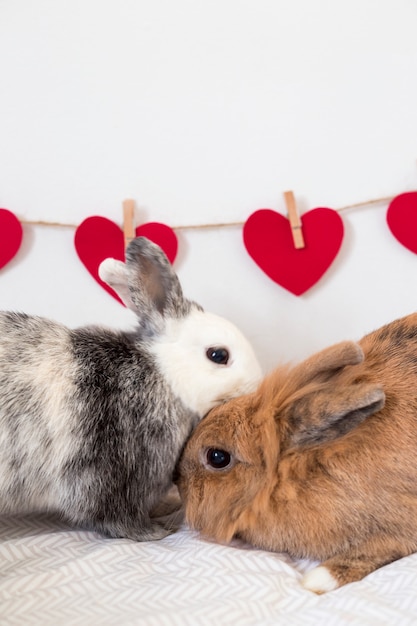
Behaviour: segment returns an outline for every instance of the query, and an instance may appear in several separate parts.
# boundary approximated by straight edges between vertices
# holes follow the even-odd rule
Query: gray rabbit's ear
[[[322,389],[306,395],[294,403],[290,410],[288,422],[292,431],[291,442],[295,445],[313,445],[333,440],[344,435],[356,427],[369,416],[378,411],[385,405],[385,395],[381,386],[370,384],[356,384],[332,389]]]
[[[170,263],[160,247],[143,237],[136,237],[129,245],[126,251],[126,262],[127,282],[131,299],[141,318],[148,317],[148,322],[153,320],[158,326],[158,319],[169,317],[183,317],[190,311],[190,302],[184,298],[179,280]]]
[[[115,291],[127,308],[131,309],[138,314],[139,313],[131,298],[130,290],[128,284],[128,277],[126,267],[124,263],[118,260],[111,258],[106,258],[100,265],[98,271],[100,279],[111,287]]]

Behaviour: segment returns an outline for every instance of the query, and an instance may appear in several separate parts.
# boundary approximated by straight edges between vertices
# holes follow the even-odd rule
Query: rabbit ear
[[[304,361],[296,367],[297,380],[300,385],[309,383],[323,374],[330,374],[334,371],[348,365],[354,365],[362,362],[364,358],[363,350],[357,343],[350,341],[345,341],[329,347],[315,354]]]
[[[317,444],[333,440],[344,435],[362,422],[365,418],[381,409],[385,402],[385,394],[380,386],[369,384],[355,384],[347,387],[343,386],[329,390],[319,390],[303,397],[295,402],[288,417],[288,422],[292,431],[291,442],[295,445]]]
[[[177,318],[185,316],[190,311],[191,303],[184,298],[179,280],[166,256],[160,247],[143,237],[136,237],[129,245],[126,251],[126,266],[127,282],[131,300],[141,319],[152,327],[159,327],[164,318],[171,317]]]
[[[141,325],[151,332],[161,328],[166,317],[179,317],[184,316],[189,312],[191,303],[184,298],[178,278],[163,251],[149,240],[143,237],[138,237],[131,242],[126,251],[126,263],[113,259],[106,259],[99,265],[99,276],[105,282],[116,292],[126,306],[138,315]]]
[[[127,308],[139,313],[131,298],[128,282],[127,272],[125,264],[122,262],[112,258],[106,258],[100,265],[98,271],[100,279],[111,287],[115,291]]]

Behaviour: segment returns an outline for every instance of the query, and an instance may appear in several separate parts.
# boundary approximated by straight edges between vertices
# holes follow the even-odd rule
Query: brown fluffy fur
[[[264,380],[256,392],[233,400],[215,409],[199,424],[187,445],[180,466],[179,488],[186,505],[186,517],[190,526],[221,542],[228,542],[236,535],[259,547],[323,561],[334,582],[334,587],[358,580],[381,566],[417,550],[417,313],[387,325],[362,339],[359,343],[344,342],[319,353],[294,368],[279,368]],[[223,469],[212,469],[207,462],[206,452],[210,448],[228,451],[233,459],[230,466]]]

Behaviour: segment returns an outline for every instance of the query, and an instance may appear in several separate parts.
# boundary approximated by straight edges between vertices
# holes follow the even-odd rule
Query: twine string
[[[215,223],[197,224],[170,226],[174,230],[192,230],[234,227],[241,227],[246,223],[243,221],[235,221],[233,222],[225,222]],[[333,210],[340,212],[351,209],[355,209],[390,202],[397,196],[387,196],[343,206]],[[55,227],[77,229],[79,225],[77,224],[51,221],[37,220],[27,220],[23,219],[19,221],[24,225],[38,226]]]

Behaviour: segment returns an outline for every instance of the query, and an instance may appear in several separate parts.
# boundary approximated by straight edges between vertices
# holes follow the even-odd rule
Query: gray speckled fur
[[[153,338],[163,331],[165,318],[182,318],[194,310],[202,311],[201,307],[183,298],[178,279],[160,249],[141,237],[129,245],[126,264],[130,292],[138,315],[137,332],[121,332],[91,327],[72,330],[50,320],[18,313],[0,312],[0,513],[23,513],[37,510],[57,512],[75,524],[88,527],[113,537],[126,537],[137,540],[159,539],[170,531],[151,517],[150,512],[171,485],[173,471],[185,441],[193,427],[201,416],[185,405],[162,376],[151,350]]]
[[[159,376],[153,367],[151,357],[133,335],[89,329],[70,330],[46,320],[19,314],[0,313],[0,334],[2,338],[0,350],[0,511],[11,513],[38,510],[52,510],[61,513],[72,522],[89,527],[109,535],[143,539],[156,538],[165,531],[149,518],[149,512],[170,485],[174,467],[183,444],[197,418],[181,402]]]

